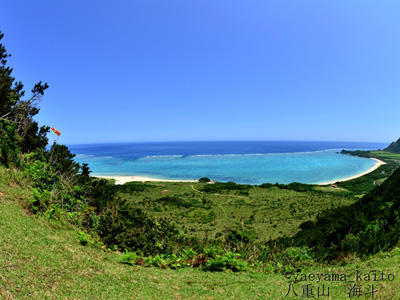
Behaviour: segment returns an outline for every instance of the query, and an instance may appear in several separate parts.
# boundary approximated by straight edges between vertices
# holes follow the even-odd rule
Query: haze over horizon
[[[400,2],[392,0],[378,2],[367,0],[345,1],[269,1],[253,0],[244,2],[223,0],[186,1],[180,0],[117,1],[111,4],[101,1],[78,1],[58,2],[43,0],[33,2],[4,0],[0,12],[0,29],[5,35],[4,42],[11,57],[8,62],[13,66],[16,79],[23,82],[28,93],[37,80],[47,81],[50,86],[43,99],[38,120],[62,131],[59,143],[74,144],[116,142],[187,141],[331,141],[390,142],[398,139],[400,135],[399,115],[400,107],[400,20],[398,16]]]
[[[168,140],[161,140],[159,141],[133,141],[99,142],[92,142],[84,143],[86,142],[78,143],[68,143],[67,145],[73,146],[86,145],[94,145],[99,144],[97,145],[108,144],[148,144],[155,143],[153,144],[162,143],[216,143],[220,142],[221,143],[230,142],[234,143],[249,142],[251,143],[270,142],[282,143],[287,142],[301,143],[303,142],[308,143],[306,142],[314,143],[312,142],[319,143],[329,142],[336,143],[348,143],[371,144],[376,144],[382,147],[388,146],[392,142],[374,142],[376,141],[369,142],[355,141],[357,142],[351,141],[334,141],[326,140],[328,141],[294,140],[191,140],[178,141]]]

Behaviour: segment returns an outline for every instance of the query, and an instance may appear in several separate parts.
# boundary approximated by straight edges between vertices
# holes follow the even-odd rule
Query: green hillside
[[[386,151],[396,153],[400,153],[400,138],[396,141],[391,143],[388,147],[384,149]]]
[[[325,211],[317,217],[316,221],[309,221],[302,224],[301,229],[294,238],[295,243],[306,245],[313,248],[319,253],[318,256],[324,260],[337,257],[344,254],[349,253],[355,254],[363,256],[385,250],[389,250],[397,244],[400,238],[400,220],[399,216],[400,204],[400,169],[397,169],[392,175],[381,184],[366,194],[363,198],[348,206],[331,209]]]
[[[80,245],[78,238],[78,230],[73,226],[52,221],[45,217],[31,214],[24,207],[31,196],[29,182],[16,172],[0,168],[0,266],[0,298],[9,299],[73,299],[216,299],[297,299],[297,297],[284,297],[291,281],[285,278],[282,274],[254,271],[236,273],[228,271],[224,272],[207,272],[189,268],[177,270],[132,266],[119,263],[121,255],[115,252],[110,253],[94,247]],[[368,272],[374,269],[395,274],[395,281],[361,282],[365,290],[370,282],[375,285],[377,299],[396,299],[400,285],[397,275],[400,271],[400,250],[396,248],[388,252],[379,253],[363,261],[348,256],[349,264],[307,267],[301,271],[306,274],[335,272],[341,274],[348,274],[350,281],[355,275],[355,271]],[[331,288],[331,299],[346,299],[351,283],[347,282],[322,282]],[[295,292],[301,296],[304,282],[300,281],[294,284]],[[316,289],[318,284],[311,282]]]

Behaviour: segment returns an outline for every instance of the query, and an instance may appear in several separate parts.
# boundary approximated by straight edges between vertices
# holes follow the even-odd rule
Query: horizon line
[[[107,141],[102,142],[80,143],[64,143],[69,146],[88,145],[116,144],[134,144],[157,143],[200,143],[221,142],[324,142],[347,143],[366,143],[385,144],[389,144],[392,142],[362,141],[353,141],[347,140],[349,141],[341,140],[343,141],[337,140],[161,140],[157,141],[156,140],[152,141],[115,141],[105,142]]]

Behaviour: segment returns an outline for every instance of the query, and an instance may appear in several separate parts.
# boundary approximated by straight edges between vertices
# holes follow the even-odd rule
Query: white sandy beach
[[[107,179],[114,179],[116,184],[120,185],[124,184],[128,182],[198,182],[198,180],[185,180],[163,179],[141,176],[122,176],[116,175],[114,176],[94,176],[97,177]],[[360,177],[371,172],[375,170],[382,165],[387,163],[375,158],[369,158],[377,162],[374,166],[367,170],[356,175],[347,177],[332,181],[328,182],[316,183],[319,185],[324,185],[333,184],[337,182],[347,181],[353,179]]]
[[[116,184],[120,185],[124,184],[128,182],[135,182],[133,181],[140,182],[144,182],[148,181],[157,182],[197,182],[197,180],[183,180],[163,179],[140,176],[94,176],[97,177],[107,179],[114,179]]]
[[[343,178],[333,181],[328,182],[318,183],[318,185],[323,185],[334,184],[334,183],[346,181],[354,179],[360,177],[369,173],[375,170],[381,166],[382,165],[386,164],[386,163],[378,159],[374,158],[369,158],[371,159],[375,161],[376,161],[375,165],[373,166],[369,169],[363,172],[356,175]]]

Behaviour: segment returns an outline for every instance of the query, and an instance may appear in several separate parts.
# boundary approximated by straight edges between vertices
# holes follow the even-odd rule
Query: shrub
[[[48,209],[44,212],[44,214],[48,220],[49,220],[56,221],[54,220],[62,221],[62,211],[58,206],[54,205],[50,205]]]
[[[218,255],[213,259],[209,259],[206,263],[204,270],[207,271],[222,271],[226,269],[229,269],[235,272],[242,271],[244,271],[248,269],[248,263],[244,261],[244,260],[240,258],[240,254],[231,252],[226,252],[226,253],[222,255]]]
[[[206,185],[204,185],[201,189],[202,191],[210,193],[215,193],[220,191],[229,190],[235,190],[242,191],[251,189],[252,187],[251,185],[239,184],[232,182],[215,182],[217,183]]]
[[[269,183],[264,183],[258,186],[261,188],[266,188],[277,187],[280,189],[293,190],[299,192],[307,192],[314,191],[313,185],[306,184],[295,182],[288,184],[281,184],[277,183],[273,184]]]
[[[153,219],[149,217],[141,210],[130,206],[125,202],[120,200],[115,200],[115,203],[109,203],[110,208],[105,210],[100,216],[98,228],[98,232],[100,236],[107,245],[117,245],[121,249],[138,252],[141,254],[150,255],[171,252],[176,243],[180,238],[178,231],[175,226],[171,224],[165,219]]]
[[[81,245],[85,246],[86,245],[89,243],[89,237],[85,232],[81,231],[79,232],[78,233],[78,239]]]
[[[120,258],[120,262],[124,264],[135,265],[138,258],[138,254],[137,256],[136,252],[130,252],[126,250],[121,256]]]
[[[312,259],[311,253],[311,249],[307,247],[303,246],[304,247],[291,247],[287,248],[285,252],[289,257],[290,258],[296,261],[304,261]]]
[[[37,188],[33,188],[32,193],[33,198],[30,201],[30,208],[32,212],[37,213],[40,211],[45,211],[48,207],[50,203],[51,196],[51,192],[47,190],[42,190]]]
[[[222,248],[215,245],[210,245],[212,246],[205,247],[203,250],[204,253],[206,257],[210,258],[214,258],[218,255],[222,255],[224,252],[224,250]]]
[[[146,190],[147,188],[151,187],[151,185],[147,185],[143,183],[139,182],[128,182],[124,184],[116,186],[116,189],[121,192],[126,193],[138,192],[142,192]]]
[[[252,231],[231,230],[230,230],[227,235],[226,238],[226,243],[230,245],[232,247],[240,247],[251,242],[251,241],[255,240],[255,233]]]
[[[261,188],[269,188],[274,186],[274,184],[268,183],[264,183],[258,186]]]
[[[116,185],[106,179],[94,178],[88,183],[88,187],[86,188],[88,204],[89,205],[95,208],[96,212],[99,214],[105,210],[109,204],[114,200],[116,193]]]
[[[190,266],[190,264],[182,259],[182,258],[177,256],[176,254],[173,254],[169,256],[167,262],[168,266],[173,269],[178,269],[188,267]]]
[[[158,254],[153,257],[154,256],[150,256],[145,258],[144,259],[145,266],[153,266],[157,267],[164,268],[167,266],[167,261],[160,255]]]
[[[193,259],[196,255],[196,251],[190,248],[186,248],[182,250],[181,257],[184,260],[189,260]]]
[[[206,177],[203,177],[199,179],[198,182],[203,183],[207,183],[211,181],[210,178]]]
[[[261,247],[259,251],[259,257],[258,255],[259,260],[264,261],[268,260],[270,257],[272,252],[270,247],[267,245],[265,245]]]
[[[32,162],[27,164],[26,165],[24,171],[25,175],[32,180],[33,187],[37,188],[41,190],[53,190],[55,185],[57,184],[59,180],[57,176],[53,174],[46,164],[46,163],[40,160],[36,160]]]

